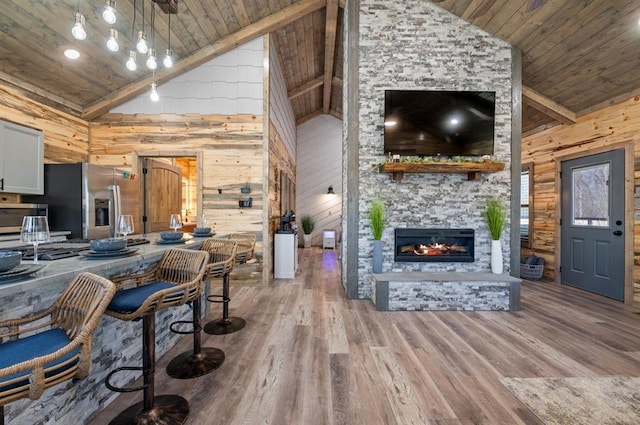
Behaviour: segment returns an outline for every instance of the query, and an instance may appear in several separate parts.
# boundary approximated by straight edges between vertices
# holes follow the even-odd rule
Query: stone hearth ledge
[[[516,311],[520,310],[520,294],[521,280],[505,274],[500,274],[469,272],[398,272],[373,274],[373,300],[378,311],[386,311]]]

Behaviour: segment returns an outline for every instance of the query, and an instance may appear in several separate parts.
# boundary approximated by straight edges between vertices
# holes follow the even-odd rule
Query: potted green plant
[[[506,223],[506,211],[502,202],[494,198],[488,198],[484,216],[492,239],[491,250],[491,271],[494,273],[499,274],[503,272],[503,262],[501,244],[500,239]]]
[[[303,245],[305,249],[311,247],[311,238],[315,223],[311,215],[306,214],[301,217],[301,223],[303,231]]]
[[[370,223],[373,239],[374,237],[373,252],[373,273],[382,273],[382,237],[386,222],[384,202],[379,198],[377,198],[372,201],[369,216]]]

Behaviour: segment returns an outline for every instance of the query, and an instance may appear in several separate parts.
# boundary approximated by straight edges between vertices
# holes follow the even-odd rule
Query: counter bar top
[[[48,390],[37,400],[11,403],[5,406],[5,413],[8,423],[25,424],[36,424],[45,423],[47,418],[55,418],[56,423],[86,423],[119,395],[107,389],[103,382],[107,373],[116,367],[142,364],[139,344],[141,323],[136,321],[126,322],[104,315],[93,335],[92,360],[89,376],[84,379],[62,383],[54,389]],[[0,320],[22,317],[34,311],[42,310],[51,304],[78,273],[88,271],[108,278],[115,275],[134,273],[147,268],[159,261],[164,250],[175,248],[198,249],[207,238],[192,238],[181,244],[157,244],[160,234],[148,234],[149,244],[135,245],[137,252],[127,257],[96,259],[89,259],[82,256],[50,261],[39,261],[47,267],[34,274],[31,278],[19,281],[0,283]],[[191,306],[185,305],[160,311],[156,315],[156,354],[158,359],[184,336],[170,331],[167,324],[177,320],[191,321],[192,315]],[[129,382],[141,375],[138,370],[121,374],[122,384]]]
[[[2,298],[21,292],[40,289],[43,285],[50,285],[59,282],[70,282],[78,273],[87,271],[107,277],[114,274],[108,272],[115,267],[119,269],[141,262],[147,262],[153,259],[159,259],[161,253],[170,248],[179,248],[196,249],[200,247],[204,238],[192,238],[181,244],[157,244],[156,241],[160,239],[159,234],[150,234],[145,237],[151,243],[133,246],[138,251],[128,256],[101,259],[79,256],[51,261],[40,260],[38,264],[45,265],[44,269],[37,272],[26,279],[4,282],[0,282],[0,317],[4,319]],[[29,265],[31,260],[22,262]]]

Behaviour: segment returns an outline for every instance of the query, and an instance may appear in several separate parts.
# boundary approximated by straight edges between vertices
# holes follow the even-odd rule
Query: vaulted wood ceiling
[[[638,93],[640,88],[640,25],[640,3],[636,0],[574,0],[570,2],[555,0],[431,0],[437,5],[521,49],[523,56],[523,133],[533,132],[560,122],[570,122],[580,115],[629,98]],[[117,0],[119,40],[122,47],[115,55],[103,47],[109,27],[100,16],[106,0],[80,0],[80,9],[86,18],[88,38],[81,42],[74,40],[70,31],[78,0],[4,0],[0,4],[0,80],[39,100],[88,119],[95,117],[147,90],[153,78],[143,65],[132,73],[123,67],[131,41],[134,0]],[[171,18],[171,47],[178,59],[172,71],[160,70],[156,78],[162,83],[260,35],[272,32],[296,119],[301,122],[325,112],[340,118],[342,114],[342,36],[344,0],[178,0],[178,13]],[[159,54],[166,49],[169,33],[167,23],[168,15],[156,9],[155,41]],[[74,62],[64,59],[63,50],[73,46],[81,52],[82,58]],[[142,0],[137,0],[137,29],[141,23]],[[145,0],[147,33],[149,32],[150,0]]]

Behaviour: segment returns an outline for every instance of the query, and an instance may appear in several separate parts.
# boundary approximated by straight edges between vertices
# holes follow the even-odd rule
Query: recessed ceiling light
[[[78,59],[80,56],[80,52],[75,49],[68,49],[64,51],[64,54],[67,58],[72,59]]]

